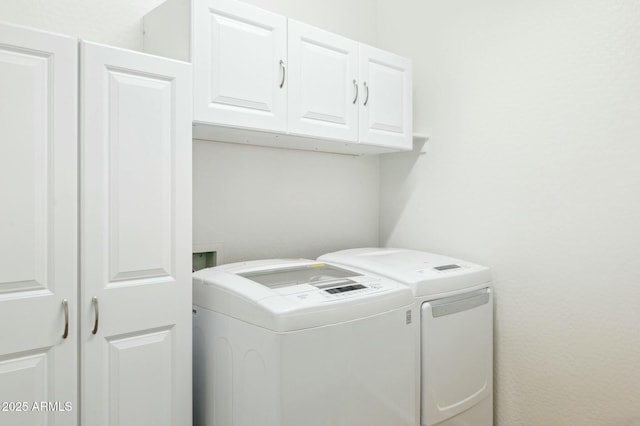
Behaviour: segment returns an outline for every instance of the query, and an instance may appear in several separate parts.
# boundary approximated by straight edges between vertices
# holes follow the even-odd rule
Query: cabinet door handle
[[[65,339],[68,337],[69,323],[69,316],[68,301],[69,300],[65,299],[62,301],[62,305],[65,319],[65,324],[63,333],[62,338]]]
[[[358,93],[359,91],[357,82],[354,78],[353,83],[353,84],[355,91],[355,95],[352,103],[355,104],[356,104],[358,97]]]
[[[97,296],[92,298],[92,303],[94,308],[95,318],[94,326],[92,332],[92,334],[96,334],[98,330],[99,320],[99,309],[98,300]]]
[[[368,102],[369,98],[369,87],[366,82],[363,83],[365,90],[365,99],[363,103],[364,106],[366,106]]]
[[[282,89],[285,83],[286,73],[286,68],[285,64],[283,60],[280,60],[280,66],[282,74],[281,81],[279,87]]]

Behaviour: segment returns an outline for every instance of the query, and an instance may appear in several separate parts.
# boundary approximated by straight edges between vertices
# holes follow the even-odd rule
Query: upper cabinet
[[[385,51],[361,44],[359,53],[360,77],[363,86],[362,103],[359,112],[359,136],[361,143],[392,147],[402,150],[412,150],[412,69],[410,60]]]
[[[190,61],[194,64],[194,138],[299,149],[355,154],[394,152],[412,150],[412,74],[409,60],[309,25],[233,0],[169,0],[145,17],[145,51]]]
[[[290,19],[288,26],[289,87],[288,108],[288,131],[294,134],[336,139],[353,142],[358,142],[358,108],[359,88],[358,65],[358,43],[351,40]]]
[[[199,7],[194,15],[192,61],[198,65],[194,71],[194,122],[199,123],[262,129],[269,131],[286,131],[287,89],[285,85],[287,50],[287,18],[239,2],[207,0],[193,3]]]

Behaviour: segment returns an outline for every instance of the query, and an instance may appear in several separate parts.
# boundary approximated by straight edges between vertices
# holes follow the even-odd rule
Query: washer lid
[[[194,305],[230,316],[275,331],[292,331],[353,320],[409,305],[413,302],[412,292],[404,285],[385,278],[375,277],[332,265],[304,259],[281,259],[238,263],[203,269],[193,274],[193,291]]]
[[[486,283],[490,283],[491,277],[489,268],[469,262],[445,256],[419,251],[405,249],[383,248],[362,248],[339,251],[319,256],[319,260],[362,270],[393,279],[411,287],[416,297],[429,296],[434,296],[463,290]]]
[[[351,277],[362,276],[362,274],[323,263],[314,262],[310,263],[298,263],[294,265],[282,265],[278,267],[272,265],[271,269],[255,268],[247,271],[237,270],[236,274],[272,289],[296,286],[304,284],[312,284],[317,286],[326,283],[332,283],[337,281],[354,283],[347,278]]]

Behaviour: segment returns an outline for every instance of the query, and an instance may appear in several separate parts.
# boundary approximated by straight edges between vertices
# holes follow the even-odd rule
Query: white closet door
[[[412,68],[410,60],[366,45],[360,45],[359,59],[360,63],[360,77],[362,84],[361,106],[359,117],[360,130],[359,134],[360,142],[402,150],[412,150]]]
[[[289,90],[288,131],[291,133],[356,142],[358,137],[358,43],[347,38],[289,19],[288,24]]]
[[[81,42],[81,102],[83,114],[81,121],[81,364],[82,424],[94,426],[110,425],[161,426],[189,425],[191,421],[191,99],[191,72],[189,64],[128,51]]]
[[[193,31],[192,61],[194,65],[194,82],[198,89],[194,93],[194,121],[214,124],[279,131],[286,130],[286,42],[286,18],[264,10],[232,0],[193,0]]]
[[[0,411],[0,425],[77,425],[77,128],[77,41],[71,38],[0,24],[0,352]],[[64,339],[65,317],[63,302],[66,298],[68,311],[68,333]],[[62,412],[39,404],[60,401]]]

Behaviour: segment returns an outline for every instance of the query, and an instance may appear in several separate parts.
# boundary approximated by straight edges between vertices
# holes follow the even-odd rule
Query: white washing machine
[[[232,264],[201,270],[193,274],[194,304],[194,426],[413,426],[417,417],[415,334],[413,295],[410,289],[392,280],[308,260],[268,260]]]
[[[340,251],[321,256],[318,260],[390,278],[410,287],[414,291],[416,308],[420,315],[420,326],[417,338],[420,363],[420,424],[424,426],[491,426],[493,422],[493,303],[490,270],[486,267],[460,260],[424,252],[401,249],[364,248]]]

